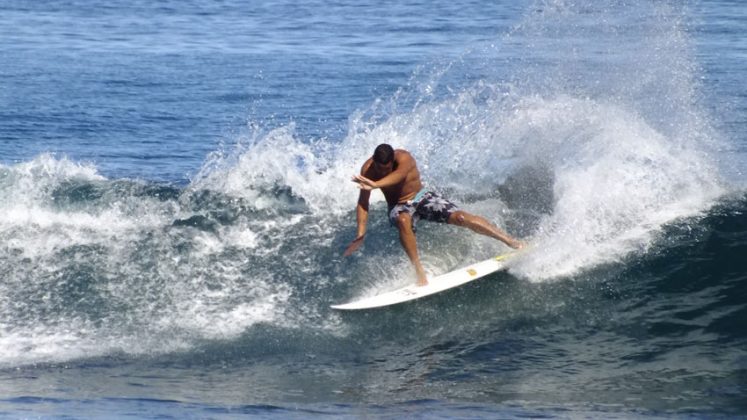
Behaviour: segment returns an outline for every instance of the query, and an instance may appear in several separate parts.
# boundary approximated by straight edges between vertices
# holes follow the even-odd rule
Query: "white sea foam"
[[[256,258],[273,257],[272,249],[282,245],[282,238],[287,229],[300,221],[299,215],[283,220],[239,218],[234,225],[218,226],[215,231],[173,227],[174,221],[204,214],[190,209],[188,197],[164,200],[144,192],[135,180],[113,183],[98,175],[94,168],[44,154],[29,162],[0,168],[0,207],[5,215],[0,222],[1,256],[6,264],[0,272],[0,367],[42,362],[57,362],[118,352],[150,354],[181,350],[202,340],[234,338],[256,323],[294,326],[283,317],[290,292],[287,284],[263,268],[254,270],[255,275],[246,276],[246,261],[241,256],[262,244]]]
[[[467,208],[482,208],[481,213],[499,225],[516,217],[501,199],[500,186],[509,181],[520,186],[526,182],[521,176],[537,168],[548,173],[545,188],[512,200],[517,207],[530,207],[539,194],[550,193],[541,200],[552,203],[552,208],[533,225],[519,226],[521,231],[532,234],[533,252],[513,268],[514,273],[536,281],[571,275],[594,266],[620,260],[630,253],[650,247],[662,225],[707,209],[724,190],[707,147],[698,143],[698,133],[684,133],[678,130],[662,133],[635,111],[608,101],[562,95],[547,97],[536,95],[515,97],[503,86],[480,82],[458,94],[440,101],[421,104],[410,112],[399,114],[361,132],[351,131],[348,137],[324,156],[314,156],[311,147],[286,132],[280,137],[273,133],[242,154],[235,167],[229,168],[229,177],[242,173],[287,150],[292,151],[271,165],[272,171],[264,171],[275,184],[288,186],[308,203],[311,211],[322,218],[331,210],[344,213],[353,210],[356,194],[346,179],[380,142],[387,142],[410,151],[416,157],[426,185],[448,191],[455,197],[477,197],[478,202],[465,203]],[[438,252],[441,259],[449,260],[454,249],[422,249],[423,253]],[[460,259],[476,258],[484,252],[484,247],[476,246]],[[251,181],[241,185],[242,191],[250,190],[258,178],[255,174]],[[480,206],[486,200],[496,200],[492,207]],[[351,127],[360,125],[360,121],[351,121]],[[351,218],[349,222],[351,231],[355,221]]]
[[[242,150],[234,162],[202,175],[187,191],[206,189],[248,200],[258,210],[294,208],[294,199],[265,191],[289,189],[305,208],[273,218],[272,211],[252,217],[245,215],[213,230],[171,227],[175,220],[203,214],[181,203],[186,199],[160,201],[153,198],[126,194],[104,204],[79,208],[57,207],[51,197],[56,186],[80,176],[88,183],[106,182],[91,169],[44,157],[35,165],[57,168],[31,183],[24,176],[39,169],[6,167],[5,190],[25,198],[13,204],[5,203],[6,216],[1,225],[7,249],[22,250],[22,256],[8,254],[18,264],[1,286],[0,319],[3,323],[3,365],[65,360],[122,351],[133,354],[185,350],[206,339],[235,339],[254,325],[268,324],[283,328],[321,328],[333,335],[345,329],[337,318],[320,319],[319,311],[325,304],[294,307],[293,300],[308,276],[327,271],[313,256],[330,245],[333,236],[346,229],[353,233],[356,190],[348,178],[379,143],[385,141],[412,151],[429,186],[447,191],[469,210],[531,234],[532,250],[511,268],[513,273],[533,281],[543,281],[576,274],[648,248],[664,224],[705,210],[723,190],[707,153],[689,138],[677,138],[659,131],[633,110],[608,102],[564,95],[545,97],[537,95],[512,97],[502,86],[480,82],[452,97],[422,105],[359,131],[360,120],[351,119],[351,132],[339,145],[308,146],[287,127]],[[465,260],[483,258],[504,246],[451,227],[423,227],[418,235],[425,265],[435,273],[452,268]],[[317,279],[316,288],[362,278],[385,280],[356,283],[367,293],[401,285],[412,272],[391,231],[388,250],[367,255],[345,279]],[[119,309],[94,323],[80,316],[66,319],[64,294],[79,280],[64,273],[67,266],[80,264],[96,282],[83,298],[95,303],[98,298]],[[24,310],[30,324],[19,323],[19,302],[10,302],[19,290],[42,300],[28,300],[25,305],[44,303],[51,317],[31,306]],[[71,245],[99,245],[99,254],[74,253],[61,260],[55,255]],[[35,270],[28,270],[19,262],[26,257],[36,262]],[[546,176],[531,180],[525,177],[539,167]],[[280,265],[275,257],[279,252],[291,252]],[[252,258],[251,274],[247,274],[246,255]],[[522,219],[521,209],[534,213],[532,218]],[[525,193],[509,197],[518,184]],[[548,208],[532,207],[539,198]],[[80,311],[94,310],[83,304]]]
[[[312,210],[318,212],[339,212],[349,209],[349,195],[355,192],[355,187],[349,180],[350,176],[355,170],[355,163],[333,160],[324,154],[323,149],[316,148],[295,135],[295,125],[291,125],[270,131],[255,141],[239,141],[237,149],[227,155],[214,155],[207,163],[190,187],[201,189],[210,189],[246,199],[257,209],[266,209],[284,205],[280,198],[272,192],[279,188],[288,188],[292,195],[302,200]]]
[[[551,101],[531,101],[518,111],[514,127],[533,127],[532,134],[536,138],[532,146],[535,159],[541,159],[553,168],[555,181],[553,186],[554,202],[552,213],[545,216],[539,225],[533,239],[537,248],[514,271],[533,280],[569,275],[596,265],[616,261],[632,252],[647,248],[655,238],[662,225],[707,209],[723,191],[716,168],[705,153],[692,145],[683,146],[679,139],[667,137],[653,129],[639,116],[612,105],[562,98]]]

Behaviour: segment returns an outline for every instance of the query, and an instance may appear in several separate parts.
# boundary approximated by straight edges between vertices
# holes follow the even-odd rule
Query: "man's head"
[[[380,144],[375,150],[373,156],[373,161],[378,169],[387,169],[391,170],[394,157],[394,149],[388,144]]]

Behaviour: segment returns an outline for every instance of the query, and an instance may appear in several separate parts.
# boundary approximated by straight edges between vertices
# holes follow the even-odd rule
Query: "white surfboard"
[[[497,256],[429,279],[427,285],[423,286],[412,285],[378,295],[343,304],[331,305],[331,308],[339,310],[358,310],[384,307],[414,300],[460,286],[505,268],[505,260],[515,253],[510,253]]]

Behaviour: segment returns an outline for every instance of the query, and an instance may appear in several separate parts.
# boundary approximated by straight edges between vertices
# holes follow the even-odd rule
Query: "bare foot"
[[[416,285],[419,287],[428,285],[428,283],[426,275],[424,271],[418,270],[417,275],[417,281]]]

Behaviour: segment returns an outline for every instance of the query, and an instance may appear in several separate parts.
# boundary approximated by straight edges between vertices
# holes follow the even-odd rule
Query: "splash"
[[[234,163],[206,177],[215,189],[243,195],[268,185],[290,189],[317,216],[349,213],[354,204],[355,191],[347,181],[377,144],[385,142],[412,152],[427,185],[441,191],[531,241],[535,250],[512,269],[515,274],[536,281],[567,277],[599,265],[618,261],[652,246],[664,224],[706,211],[726,190],[713,155],[720,141],[700,103],[698,69],[688,37],[687,9],[670,3],[645,3],[541,1],[529,8],[527,17],[498,43],[474,48],[456,60],[416,74],[411,82],[389,100],[376,100],[369,109],[351,114],[347,136],[339,142],[298,140],[291,125],[258,136],[235,153]],[[485,241],[462,238],[475,246],[429,249],[442,260],[479,258],[489,250]],[[485,73],[474,82],[473,68]],[[421,244],[428,244],[428,233],[422,233]]]

